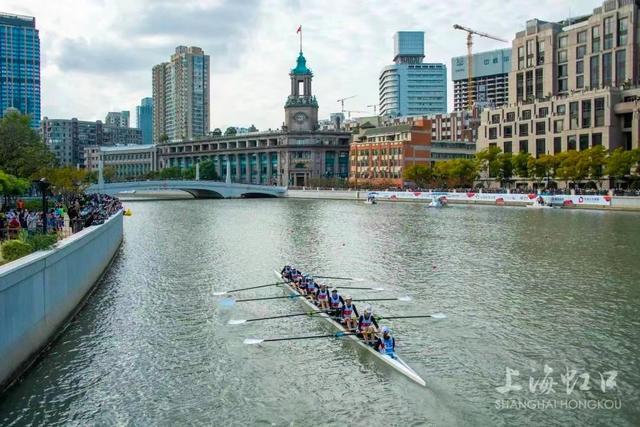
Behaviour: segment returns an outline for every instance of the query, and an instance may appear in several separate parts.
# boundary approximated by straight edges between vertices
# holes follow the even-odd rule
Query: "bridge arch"
[[[216,191],[207,189],[180,188],[180,190],[184,191],[190,194],[197,199],[221,199],[226,198],[222,194]]]
[[[273,194],[271,194],[254,191],[252,192],[243,193],[239,196],[242,198],[275,198],[279,197]]]

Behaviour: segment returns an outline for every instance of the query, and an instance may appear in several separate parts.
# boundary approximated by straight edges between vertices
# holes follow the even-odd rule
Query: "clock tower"
[[[311,85],[313,76],[311,70],[307,68],[305,59],[301,50],[297,59],[297,66],[290,71],[291,87],[291,92],[287,99],[285,106],[285,125],[288,131],[315,131],[318,126],[318,105],[315,96],[312,95]]]

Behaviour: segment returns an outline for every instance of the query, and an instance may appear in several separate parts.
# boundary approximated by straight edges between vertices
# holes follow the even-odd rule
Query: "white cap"
[[[348,295],[343,299],[347,300],[351,300],[353,298],[349,295]]]

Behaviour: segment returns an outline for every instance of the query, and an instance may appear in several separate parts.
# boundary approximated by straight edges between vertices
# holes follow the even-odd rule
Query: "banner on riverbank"
[[[524,194],[508,193],[491,193],[469,192],[414,192],[408,191],[402,192],[381,191],[367,193],[382,200],[417,201],[430,201],[436,198],[443,196],[452,201],[465,202],[485,202],[497,204],[512,203],[516,203],[533,204],[540,195],[533,193]],[[569,206],[573,205],[582,206],[611,206],[611,196],[589,195],[542,195],[545,204],[551,204],[557,206]]]

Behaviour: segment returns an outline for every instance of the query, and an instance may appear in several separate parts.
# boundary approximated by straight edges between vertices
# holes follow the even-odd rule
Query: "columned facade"
[[[310,186],[315,178],[332,178],[347,179],[349,170],[349,146],[352,133],[340,131],[318,131],[318,104],[312,92],[312,72],[306,65],[306,60],[300,51],[297,61],[296,67],[290,71],[291,90],[284,107],[285,117],[283,129],[277,131],[259,132],[222,136],[210,136],[159,145],[159,160],[160,168],[175,167],[189,167],[200,161],[212,160],[221,179],[226,178],[226,163],[228,158],[232,182],[255,184],[289,186]]]

